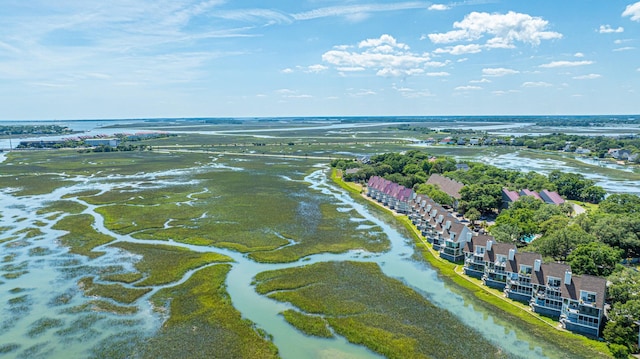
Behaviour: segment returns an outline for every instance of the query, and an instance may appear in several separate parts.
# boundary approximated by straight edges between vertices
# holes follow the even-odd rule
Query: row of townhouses
[[[506,297],[529,304],[534,312],[558,319],[564,329],[591,336],[598,337],[603,326],[606,289],[606,278],[584,275],[572,275],[570,266],[562,263],[543,263],[540,253],[519,252],[515,244],[496,242],[493,237],[477,233],[463,223],[449,211],[425,195],[415,194],[412,190],[377,176],[372,176],[368,182],[367,195],[397,212],[407,214],[412,222],[443,259],[455,262],[463,262],[465,275],[481,279],[484,284],[490,287],[503,290]]]

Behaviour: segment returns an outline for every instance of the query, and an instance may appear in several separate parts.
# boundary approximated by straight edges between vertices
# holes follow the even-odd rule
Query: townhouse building
[[[450,212],[427,196],[415,193],[411,190],[380,177],[374,176],[368,182],[367,195],[372,198],[399,212],[406,213],[411,221],[442,258],[454,262],[463,261],[465,274],[471,277],[480,278],[484,285],[503,291],[506,297],[529,304],[531,310],[542,315],[557,318],[563,327],[570,331],[596,337],[600,335],[604,320],[604,312],[606,289],[606,279],[601,277],[572,275],[570,266],[562,263],[543,263],[541,254],[526,252],[519,253],[515,244],[496,242],[492,236],[478,234],[461,222]],[[504,196],[522,195],[516,192],[503,191]],[[545,201],[546,191],[541,199]]]

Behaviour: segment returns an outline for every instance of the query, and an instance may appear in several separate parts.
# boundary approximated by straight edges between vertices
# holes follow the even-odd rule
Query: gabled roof
[[[522,189],[519,194],[522,196],[531,196],[537,199],[541,199],[538,193],[534,191],[532,191],[528,189]]]
[[[540,195],[541,199],[547,203],[554,204],[558,205],[563,203],[566,201],[556,192],[554,192],[546,190],[541,190]]]
[[[513,260],[507,260],[507,264],[505,269],[507,272],[518,273],[520,269],[518,265],[525,265],[533,267],[535,260],[538,259],[542,260],[542,256],[538,253],[530,252],[524,252],[520,253],[516,253]]]
[[[604,301],[606,293],[606,278],[587,275],[583,275],[581,276],[572,276],[570,285],[568,285],[563,282],[561,286],[562,297],[569,298],[573,300],[580,300],[580,291],[582,290],[596,293],[596,305],[599,309],[604,307]]]
[[[492,251],[486,251],[484,259],[486,262],[495,262],[497,259],[497,255],[503,255],[507,257],[511,249],[515,249],[517,248],[515,244],[498,242],[492,244]]]
[[[510,202],[514,202],[518,200],[520,195],[517,192],[508,190],[507,188],[503,188],[502,191],[502,192]]]
[[[487,241],[492,240],[495,242],[494,238],[492,236],[482,235],[474,235],[469,242],[466,243],[464,248],[463,251],[471,253],[475,252],[475,246],[482,246],[486,247]]]
[[[456,199],[461,199],[460,191],[464,186],[464,184],[450,179],[445,177],[438,174],[432,174],[429,178],[426,183],[428,184],[437,185],[439,189]]]
[[[566,271],[571,271],[570,265],[559,263],[553,263],[545,263],[541,264],[540,271],[533,271],[531,281],[533,284],[537,284],[546,285],[547,279],[549,276],[553,277],[558,278],[562,281],[564,277]]]

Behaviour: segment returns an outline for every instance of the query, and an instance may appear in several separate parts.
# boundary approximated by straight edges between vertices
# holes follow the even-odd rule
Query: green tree
[[[573,250],[579,245],[593,240],[593,236],[591,236],[578,226],[573,224],[559,230],[548,232],[547,234],[536,240],[535,247],[542,256],[551,257],[558,261],[566,261],[569,254]]]
[[[475,222],[480,219],[481,215],[479,211],[475,208],[471,207],[473,208],[469,208],[464,214],[467,219],[475,226]]]
[[[613,303],[625,303],[630,300],[635,299],[640,299],[640,273],[633,268],[623,267],[623,269],[610,275],[608,279],[610,283],[607,288],[607,298]]]
[[[609,320],[606,325],[603,334],[604,338],[610,343],[627,346],[632,352],[637,352],[638,330],[638,326],[634,323],[640,319],[640,300],[630,300],[625,303],[618,303],[614,304],[609,312]]]
[[[615,270],[616,266],[620,261],[622,251],[613,248],[605,244],[598,242],[591,242],[579,245],[575,248],[567,258],[567,261],[570,265],[573,272],[580,275],[585,274],[604,277],[608,276]]]
[[[417,186],[415,190],[416,193],[426,195],[437,203],[441,205],[447,205],[451,206],[454,202],[454,199],[446,193],[439,189],[436,185],[428,184],[423,183]]]
[[[605,213],[614,214],[614,213],[621,214],[637,213],[640,212],[640,196],[635,195],[631,194],[612,194],[602,201],[599,206],[599,210]]]
[[[514,242],[519,240],[522,235],[517,225],[509,223],[503,223],[501,224],[497,224],[491,227],[490,230],[491,235],[499,242]]]
[[[468,207],[466,208],[475,208],[482,213],[485,214],[491,213],[497,210],[502,204],[502,186],[497,184],[480,185],[478,184],[472,184],[464,186],[460,191],[461,200],[467,203]]]

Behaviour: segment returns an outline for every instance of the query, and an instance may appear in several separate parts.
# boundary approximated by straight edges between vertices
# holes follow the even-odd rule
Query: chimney
[[[449,220],[445,222],[445,229],[448,229],[446,230],[450,229],[451,225],[451,221]]]
[[[443,215],[439,215],[437,218],[437,222],[439,223],[443,223],[442,222],[444,218],[444,217]]]
[[[508,259],[510,260],[514,260],[515,255],[516,251],[515,249],[511,249],[509,250]]]
[[[432,206],[430,203],[428,206],[427,204],[426,211],[429,212],[430,212],[432,208]]]
[[[571,271],[567,270],[566,272],[565,270],[564,283],[566,285],[570,285],[571,283],[572,275]]]
[[[491,251],[492,250],[492,246],[493,242],[492,240],[488,240],[486,244],[486,249],[487,251]]]
[[[537,272],[541,271],[540,270],[541,265],[541,261],[540,259],[536,259],[534,262],[534,270]]]
[[[471,232],[467,232],[466,240],[467,242],[471,242],[473,235],[473,233]]]

